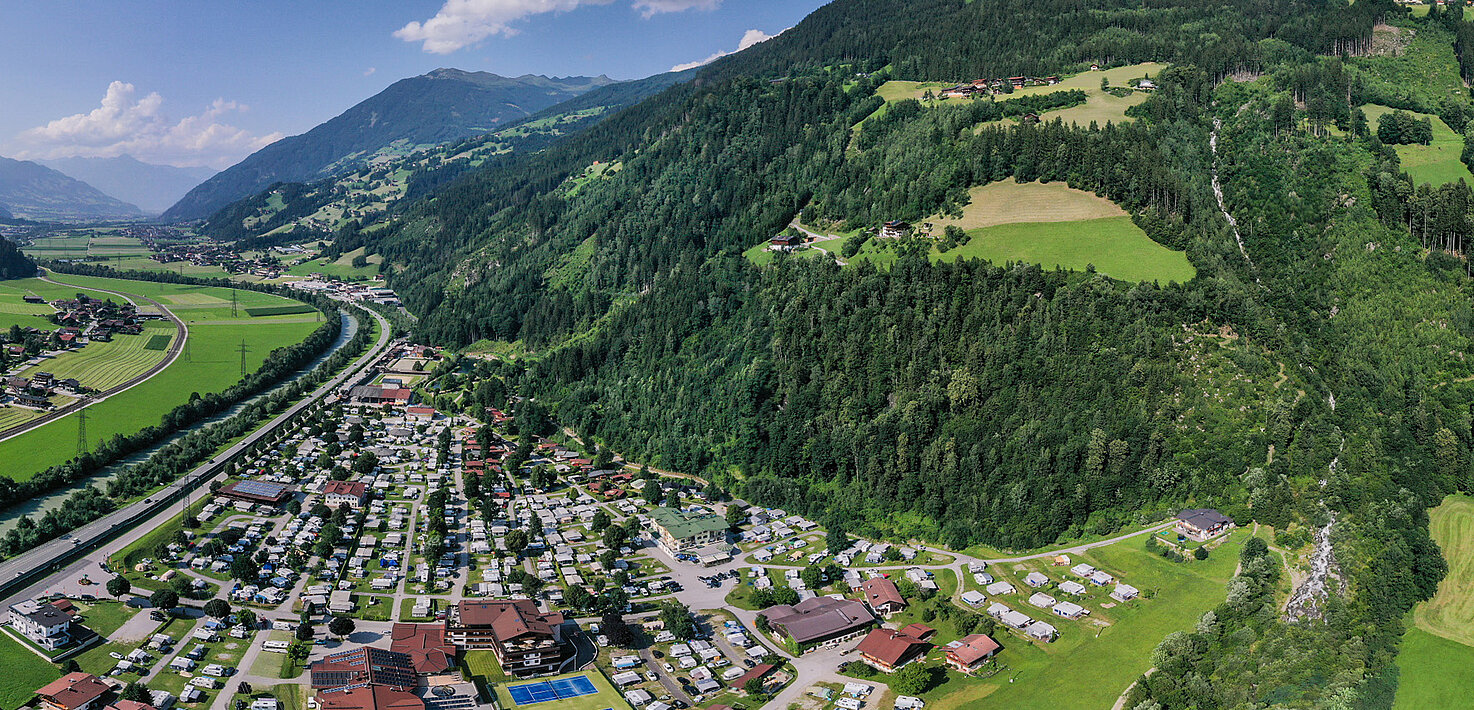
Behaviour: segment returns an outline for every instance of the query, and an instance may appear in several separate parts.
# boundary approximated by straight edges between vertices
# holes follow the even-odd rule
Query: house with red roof
[[[40,688],[36,691],[42,710],[90,710],[101,705],[101,699],[111,691],[111,687],[93,674],[74,671]]]
[[[948,646],[945,656],[946,663],[951,667],[963,673],[972,673],[1001,649],[1000,644],[990,636],[986,634],[971,634]]]
[[[862,639],[857,649],[864,661],[874,667],[886,673],[891,673],[908,663],[923,656],[930,644],[916,637],[898,630],[881,628],[873,630]]]

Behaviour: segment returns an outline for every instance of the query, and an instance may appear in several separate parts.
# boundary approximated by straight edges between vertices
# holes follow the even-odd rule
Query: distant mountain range
[[[264,148],[196,187],[161,216],[166,221],[206,218],[224,206],[279,182],[303,182],[326,178],[354,169],[383,154],[402,155],[414,150],[488,132],[599,87],[616,83],[605,76],[556,78],[531,75],[509,78],[489,73],[439,69],[424,75],[402,80],[304,134],[286,138]]]
[[[112,197],[86,183],[34,162],[0,158],[0,205],[14,217],[42,221],[77,221],[131,219],[143,217],[144,213],[140,208]]]
[[[205,167],[184,168],[146,163],[125,155],[112,158],[89,158],[79,157],[34,161],[75,179],[85,182],[110,196],[135,205],[150,214],[159,214],[170,207],[193,188],[215,175],[218,171]]]
[[[694,78],[696,69],[605,85],[516,121],[495,132],[474,136],[396,157],[386,156],[334,176],[306,183],[276,183],[262,191],[222,207],[201,225],[204,234],[223,240],[257,240],[248,243],[264,246],[336,232],[352,219],[366,224],[378,219],[401,202],[422,199],[465,174],[493,161],[489,169],[497,169],[516,155],[535,152],[584,131],[620,111],[670,87]]]

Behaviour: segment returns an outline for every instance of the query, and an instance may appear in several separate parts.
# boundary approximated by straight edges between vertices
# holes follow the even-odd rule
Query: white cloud
[[[367,77],[373,75],[376,71],[376,67],[370,67],[363,72],[363,76]]]
[[[109,86],[98,108],[52,121],[18,134],[10,145],[17,158],[115,157],[126,154],[144,161],[180,166],[208,166],[222,170],[250,153],[281,138],[280,132],[259,136],[220,121],[228,113],[246,111],[248,106],[218,98],[202,113],[175,121],[162,113],[163,99],[156,91],[139,98],[134,84],[114,80]]]
[[[709,11],[717,9],[721,4],[722,0],[635,0],[633,7],[641,12],[647,18],[656,14],[679,12],[690,10],[700,10]]]
[[[518,33],[514,23],[530,16],[555,12],[568,12],[587,5],[608,5],[615,0],[446,0],[435,16],[423,22],[413,21],[393,33],[395,37],[408,42],[420,42],[425,52],[436,54],[449,54],[496,35],[511,36]],[[648,18],[656,14],[680,12],[690,10],[716,10],[723,0],[633,0],[631,6]]]
[[[753,46],[769,40],[787,31],[780,32],[775,35],[769,35],[760,30],[750,29],[744,35],[740,41],[736,50],[730,51],[719,51],[702,60],[677,65],[672,67],[670,71],[675,72],[683,71],[706,65],[721,58],[747,49]]]
[[[435,16],[424,22],[410,22],[393,35],[407,42],[422,42],[425,53],[448,54],[495,35],[511,36],[518,31],[510,24],[532,15],[573,10],[583,5],[600,5],[607,4],[613,0],[447,0]]]

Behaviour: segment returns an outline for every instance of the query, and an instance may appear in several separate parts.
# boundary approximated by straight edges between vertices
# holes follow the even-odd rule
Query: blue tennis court
[[[583,675],[566,678],[549,680],[507,687],[507,691],[516,705],[520,706],[595,694],[599,692],[590,679]]]

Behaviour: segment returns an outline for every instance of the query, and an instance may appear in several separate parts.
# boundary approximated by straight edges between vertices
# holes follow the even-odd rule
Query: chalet
[[[908,663],[924,655],[929,644],[921,639],[901,631],[890,629],[873,629],[861,641],[856,649],[865,662],[886,673],[891,673]]]
[[[101,706],[103,697],[111,691],[111,687],[96,676],[89,673],[73,672],[40,688],[36,691],[42,710],[89,710]]]
[[[526,599],[503,601],[462,601],[451,607],[445,621],[446,637],[453,644],[465,650],[488,649],[492,650],[503,670],[510,675],[520,677],[553,674],[566,658],[572,655],[573,647],[563,630],[564,618],[562,614],[540,612],[532,600]]]
[[[875,613],[883,617],[887,617],[906,608],[907,604],[895,584],[891,581],[883,577],[875,577],[861,583],[860,588],[864,596],[864,600]]]
[[[442,625],[394,623],[391,629],[391,651],[407,655],[418,675],[430,675],[443,673],[455,666],[456,648],[446,640],[445,629]]]
[[[983,663],[994,656],[1001,648],[1000,644],[990,636],[986,634],[973,634],[964,637],[948,646],[945,656],[947,665],[963,673],[971,673],[978,669]]]
[[[905,236],[911,232],[911,224],[898,220],[893,220],[885,223],[880,232],[880,237],[885,238],[900,238]]]
[[[768,249],[772,251],[789,252],[803,246],[805,239],[800,236],[780,235],[770,239],[768,243]]]
[[[324,503],[331,507],[336,508],[341,505],[346,504],[354,510],[362,508],[366,504],[368,491],[366,483],[359,481],[329,481],[324,485],[323,492]]]
[[[36,295],[25,295],[22,300],[28,304],[45,304],[46,302],[44,298]]]
[[[1200,542],[1213,538],[1234,526],[1233,521],[1214,509],[1205,508],[1184,510],[1177,515],[1176,529],[1179,533],[1188,538]]]

